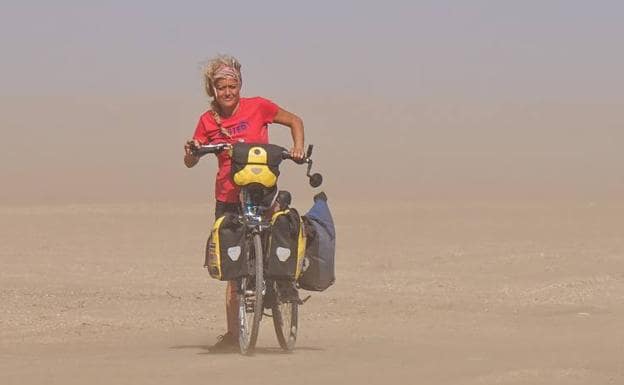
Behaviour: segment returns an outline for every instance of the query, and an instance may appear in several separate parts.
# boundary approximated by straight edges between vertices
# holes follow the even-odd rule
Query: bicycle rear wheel
[[[272,306],[272,314],[273,322],[277,338],[281,348],[287,351],[292,351],[294,348],[297,336],[298,324],[298,303],[294,302],[283,302],[278,293],[277,283],[273,281],[273,288],[275,293],[277,294],[274,302]]]
[[[254,265],[253,275],[242,278],[241,285],[238,296],[239,302],[239,340],[240,350],[242,354],[252,354],[255,347],[259,331],[259,327],[263,312],[264,279],[263,276],[263,256],[261,239],[259,234],[254,234],[246,247],[248,254],[248,260]]]

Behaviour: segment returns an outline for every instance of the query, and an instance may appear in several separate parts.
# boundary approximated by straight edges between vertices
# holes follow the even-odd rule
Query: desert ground
[[[203,246],[211,221],[211,208],[209,204],[167,203],[8,205],[0,207],[0,383],[4,385],[57,384],[389,384],[394,382],[416,384],[624,384],[624,205],[617,202],[506,201],[494,202],[425,202],[407,199],[380,204],[329,199],[338,231],[336,284],[323,293],[315,293],[301,309],[297,349],[288,355],[280,351],[269,319],[264,319],[256,354],[251,357],[209,350],[224,329],[224,286],[203,271]]]

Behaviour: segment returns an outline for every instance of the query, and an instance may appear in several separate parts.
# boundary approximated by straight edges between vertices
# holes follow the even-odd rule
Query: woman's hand
[[[289,153],[294,159],[299,160],[303,159],[305,155],[305,152],[302,146],[295,146],[289,150]]]
[[[193,140],[189,140],[185,143],[184,148],[185,152],[184,161],[186,167],[190,168],[196,165],[199,161],[199,157],[193,154],[193,150],[199,148],[200,142],[194,139]]]
[[[192,139],[193,140],[189,140],[184,144],[185,155],[193,155],[192,150],[199,148],[200,144],[199,141]]]

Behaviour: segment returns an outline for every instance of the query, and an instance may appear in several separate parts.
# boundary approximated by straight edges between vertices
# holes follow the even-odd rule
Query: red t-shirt
[[[209,110],[202,114],[197,125],[193,138],[203,144],[216,143],[233,143],[237,142],[260,143],[268,143],[268,124],[272,123],[278,111],[279,107],[269,100],[260,97],[240,98],[238,109],[231,117],[222,119],[222,127],[230,132],[230,139],[221,132]],[[227,152],[222,152],[218,157],[219,170],[216,177],[215,190],[215,197],[217,201],[228,202],[238,202],[239,188],[233,184],[230,176],[231,160]]]

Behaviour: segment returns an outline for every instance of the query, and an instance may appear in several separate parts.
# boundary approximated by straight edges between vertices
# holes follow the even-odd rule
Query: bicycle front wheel
[[[240,350],[242,354],[252,354],[255,347],[259,331],[259,327],[263,312],[263,298],[265,287],[263,273],[263,255],[261,239],[259,234],[254,234],[246,248],[249,262],[254,266],[252,275],[242,278],[238,296],[239,302],[239,340]]]

